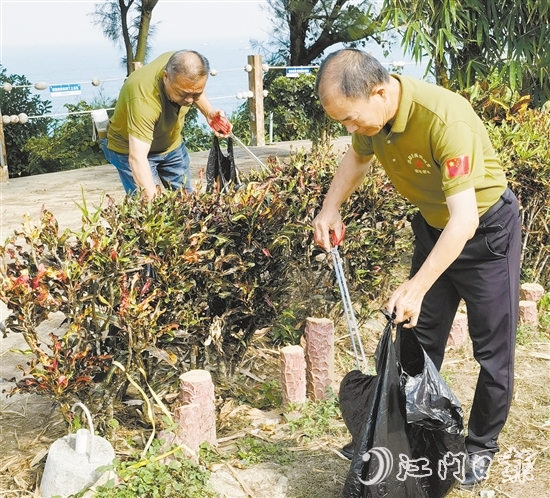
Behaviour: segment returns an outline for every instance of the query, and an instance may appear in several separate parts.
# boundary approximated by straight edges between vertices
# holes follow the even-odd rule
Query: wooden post
[[[3,127],[1,108],[0,110],[0,183],[4,183],[9,181],[9,177],[7,160],[7,156],[5,144],[5,139]]]
[[[253,68],[249,73],[249,90],[253,93],[253,97],[249,101],[250,105],[251,137],[251,146],[265,146],[264,114],[263,97],[263,80],[262,59],[261,55],[248,55],[248,64]]]

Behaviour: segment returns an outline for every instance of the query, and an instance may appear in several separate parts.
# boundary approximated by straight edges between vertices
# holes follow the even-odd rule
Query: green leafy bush
[[[210,473],[204,466],[194,463],[185,457],[182,451],[172,446],[163,449],[160,441],[156,440],[144,459],[131,458],[126,461],[116,461],[113,469],[118,477],[117,485],[113,479],[106,484],[98,487],[93,496],[97,498],[133,498],[137,497],[158,498],[214,498],[218,496],[208,484]],[[162,458],[169,453],[169,459]]]
[[[47,136],[48,128],[48,119],[30,119],[26,124],[11,124],[4,126],[4,131],[9,177],[25,176],[29,174],[27,167],[29,160],[29,153],[25,149],[25,145],[30,138]],[[5,82],[17,87],[8,92],[0,89],[0,107],[2,115],[18,115],[23,112],[29,116],[39,116],[51,111],[51,102],[41,100],[39,95],[32,94],[30,88],[32,84],[26,77],[17,75],[8,75],[6,69],[0,65],[0,83]]]
[[[550,267],[548,263],[550,255],[550,229],[548,223],[550,216],[550,205],[548,201],[550,193],[550,159],[547,151],[550,137],[550,122],[549,107],[533,108],[531,96],[518,93],[503,85],[495,73],[485,82],[480,82],[463,93],[469,99],[476,111],[486,123],[491,141],[505,169],[510,184],[520,203],[522,219],[522,279],[528,281],[538,281],[544,286],[550,286]]]
[[[548,144],[550,140],[550,115],[547,110],[530,109],[525,106],[518,106],[513,114],[509,115],[499,123],[495,123],[488,126],[490,136],[505,169],[511,186],[519,200],[521,206],[522,226],[522,276],[524,280],[539,282],[547,288],[550,284],[550,226],[547,222],[550,218],[550,158],[548,154]]]
[[[278,76],[273,79],[267,79],[265,83],[268,93],[264,100],[266,121],[273,112],[274,141],[311,140],[315,144],[326,143],[329,138],[342,135],[346,132],[341,124],[332,120],[327,116],[322,107],[315,91],[315,74],[302,74],[292,79],[285,76]]]
[[[167,192],[148,204],[135,197],[127,197],[120,205],[108,200],[107,205],[90,213],[83,202],[84,223],[80,231],[59,233],[54,215],[45,211],[38,227],[29,222],[5,242],[0,251],[3,261],[0,297],[12,312],[6,321],[7,330],[25,335],[31,360],[17,389],[53,395],[68,417],[68,408],[76,398],[105,416],[104,421],[113,419],[113,401],[124,396],[128,378],[154,392],[165,393],[177,388],[178,375],[189,369],[210,366],[216,375],[231,374],[239,364],[257,328],[275,327],[280,317],[288,321],[285,311],[290,309],[298,325],[308,316],[328,316],[340,298],[329,258],[312,241],[311,224],[328,189],[336,164],[335,156],[318,150],[315,154],[296,154],[287,166],[276,162],[268,172],[253,172],[244,187],[226,195],[178,192]],[[396,243],[409,211],[403,199],[395,195],[380,170],[355,193],[354,201],[343,208],[348,237],[341,253],[347,263],[351,293],[358,303],[379,295],[389,271],[399,259]],[[44,345],[38,337],[37,326],[54,310],[64,313],[68,328]],[[298,342],[299,334],[287,339]]]
[[[187,113],[182,133],[186,146],[189,152],[201,151],[210,149],[212,143],[213,131],[206,125],[200,125],[198,122],[198,110],[196,106],[192,106]]]
[[[50,124],[50,134],[30,138],[24,146],[24,151],[28,153],[28,163],[24,170],[25,174],[31,175],[82,168],[90,166],[104,164],[106,161],[98,141],[94,137],[93,125],[89,111],[97,107],[87,104],[84,100],[74,104],[64,104],[69,114],[66,118],[55,120]]]

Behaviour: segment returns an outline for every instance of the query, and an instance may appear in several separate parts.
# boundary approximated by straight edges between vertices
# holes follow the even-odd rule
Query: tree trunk
[[[132,63],[134,59],[131,41],[129,33],[128,20],[128,12],[134,0],[129,1],[128,5],[125,4],[124,0],[119,0],[118,2],[119,4],[121,19],[122,34],[126,53],[127,75],[128,75],[133,71],[133,67]]]
[[[159,0],[143,0],[142,3],[140,19],[139,30],[137,40],[136,52],[135,54],[134,61],[145,63],[145,59],[147,48],[147,41],[152,18],[152,12]]]

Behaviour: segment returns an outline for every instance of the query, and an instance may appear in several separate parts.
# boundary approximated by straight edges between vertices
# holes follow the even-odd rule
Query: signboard
[[[310,74],[311,72],[311,68],[309,67],[303,67],[297,66],[295,67],[287,67],[286,70],[286,77],[297,77],[301,74]]]
[[[62,84],[60,85],[53,85],[49,87],[50,96],[53,97],[61,96],[80,95],[81,93],[81,84]]]

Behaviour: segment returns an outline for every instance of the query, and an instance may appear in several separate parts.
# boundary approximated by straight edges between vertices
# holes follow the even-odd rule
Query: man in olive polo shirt
[[[210,69],[208,60],[199,53],[189,50],[165,53],[131,74],[123,84],[113,115],[110,121],[106,139],[101,139],[101,144],[107,160],[117,168],[126,193],[132,193],[141,188],[145,197],[151,200],[163,187],[175,189],[185,187],[188,191],[192,191],[189,156],[181,134],[185,117],[191,105],[195,104],[218,136],[225,136],[231,131],[231,125],[222,111],[213,108],[204,91]]]
[[[337,240],[343,234],[339,208],[358,187],[369,172],[373,156],[377,157],[397,190],[420,210],[412,222],[415,244],[410,277],[393,292],[386,305],[388,310],[395,313],[395,323],[409,321],[404,327],[413,328],[427,353],[437,367],[441,366],[450,329],[461,298],[466,302],[470,334],[480,371],[469,420],[466,442],[468,453],[466,477],[461,486],[469,488],[486,478],[494,453],[498,451],[497,438],[506,421],[512,399],[514,350],[519,304],[520,226],[518,202],[507,186],[506,178],[482,122],[465,99],[451,91],[410,77],[390,75],[375,58],[359,50],[345,49],[329,55],[322,63],[317,78],[317,89],[322,105],[329,116],[343,124],[352,135],[352,145],[338,167],[320,212],[313,222],[315,241],[326,250],[330,249],[329,231],[334,231]]]

